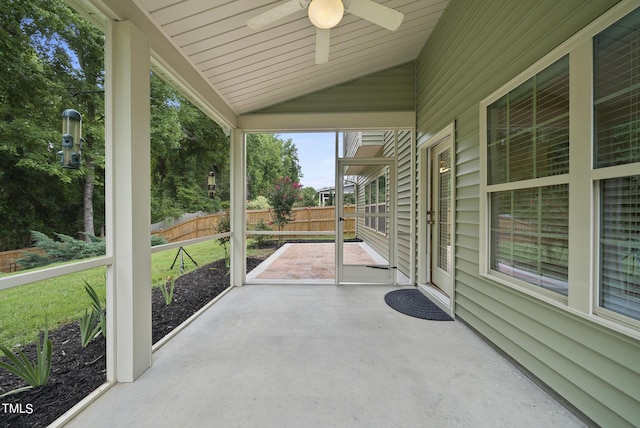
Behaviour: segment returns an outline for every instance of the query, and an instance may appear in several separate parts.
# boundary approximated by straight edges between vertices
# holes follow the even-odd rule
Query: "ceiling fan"
[[[404,19],[404,14],[400,12],[370,0],[289,0],[280,5],[248,20],[247,25],[254,30],[259,30],[269,26],[277,21],[306,8],[308,12],[309,19],[316,28],[316,64],[328,63],[330,44],[330,29],[336,26],[341,20],[345,11],[392,31],[397,30]]]

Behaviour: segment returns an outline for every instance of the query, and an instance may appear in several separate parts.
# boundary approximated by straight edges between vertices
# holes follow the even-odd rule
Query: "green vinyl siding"
[[[399,131],[398,136],[397,177],[398,175],[397,192],[397,216],[396,220],[397,226],[397,244],[396,248],[398,261],[398,270],[409,278],[411,270],[410,256],[412,248],[411,243],[411,238],[413,231],[411,227],[413,201],[412,198],[413,185],[415,181],[411,169],[413,154],[411,143],[411,131]]]
[[[415,106],[415,63],[411,62],[366,76],[314,93],[273,106],[260,111],[260,113],[328,112],[405,111],[413,111]]]
[[[634,426],[640,422],[640,342],[573,313],[479,276],[479,218],[480,172],[479,149],[479,103],[618,2],[613,0],[555,2],[539,0],[523,3],[506,0],[485,1],[467,0],[451,0],[417,61],[416,137],[419,145],[449,124],[455,122],[456,200],[455,225],[455,313],[462,319],[589,418],[603,426]]]

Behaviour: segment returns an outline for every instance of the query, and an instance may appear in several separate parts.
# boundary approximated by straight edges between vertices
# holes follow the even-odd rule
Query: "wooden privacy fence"
[[[26,248],[22,249],[0,252],[0,271],[6,273],[14,272],[21,269],[21,265],[17,264],[17,260],[23,257],[25,252],[32,252],[42,254],[44,253],[40,250],[35,248]]]
[[[293,209],[294,220],[284,227],[283,232],[335,232],[335,207],[306,207]],[[224,212],[195,218],[165,229],[153,232],[153,235],[164,237],[170,242],[174,242],[218,234],[218,227],[220,223],[220,218],[224,216]],[[250,210],[246,212],[248,230],[256,230],[256,226],[261,222],[273,230],[277,230],[277,226],[270,224],[272,220],[270,210]],[[355,234],[355,219],[351,218],[345,221],[344,228],[345,234]],[[355,213],[355,205],[345,206],[345,213]],[[293,234],[286,237],[295,238],[308,237],[308,235],[297,235]]]
[[[335,207],[306,207],[293,209],[293,216],[295,220],[284,226],[283,232],[335,232]],[[152,232],[153,235],[164,237],[170,242],[174,242],[213,235],[217,233],[220,222],[225,213],[219,213],[210,215],[203,215],[165,229]],[[5,273],[14,272],[21,269],[16,260],[22,258],[25,252],[42,252],[34,247],[9,251],[0,252],[0,271]],[[270,224],[272,220],[270,210],[251,210],[246,212],[247,222],[247,229],[256,230],[256,226],[261,222],[272,230],[278,230],[275,225]],[[355,235],[355,218],[349,218],[344,221],[344,233],[348,235]],[[287,235],[288,239],[309,238],[309,235],[298,235],[294,234]],[[355,213],[355,205],[349,205],[344,208],[345,213]]]

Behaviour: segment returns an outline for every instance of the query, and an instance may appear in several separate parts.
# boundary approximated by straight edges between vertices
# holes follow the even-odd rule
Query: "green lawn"
[[[101,267],[0,291],[0,344],[11,347],[26,344],[35,340],[39,331],[45,327],[45,316],[48,320],[48,324],[50,331],[69,322],[76,321],[92,303],[84,289],[84,280],[93,286],[104,303],[105,295],[105,276],[106,268]],[[157,253],[152,255],[152,277],[154,285],[159,283],[159,279],[168,275],[177,276],[180,272],[180,257],[176,262],[173,270],[169,270],[179,250],[175,249]],[[223,249],[215,240],[184,247],[188,254],[201,266],[224,257]],[[184,263],[185,273],[197,268],[185,254]]]

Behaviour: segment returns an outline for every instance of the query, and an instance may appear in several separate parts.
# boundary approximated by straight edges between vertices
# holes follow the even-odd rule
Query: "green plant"
[[[86,310],[85,311],[84,315],[80,318],[79,323],[81,335],[81,341],[82,347],[86,347],[93,338],[100,334],[101,328],[98,318],[94,310],[90,311]]]
[[[271,239],[271,235],[265,235],[259,234],[261,235],[253,235],[252,240],[252,247],[257,248],[262,248],[266,246],[270,243]],[[253,230],[260,231],[270,231],[271,227],[265,223],[263,219],[260,219],[258,223],[253,226]]]
[[[218,227],[216,232],[219,234],[226,233],[231,230],[230,219],[229,211],[227,209],[219,219]],[[225,265],[228,269],[230,266],[230,254],[229,250],[230,242],[230,238],[228,235],[217,240],[218,244],[223,248],[224,252]]]
[[[290,179],[287,175],[286,177],[278,179],[274,184],[273,189],[269,196],[270,205],[273,207],[271,212],[274,224],[278,227],[281,231],[285,225],[294,220],[292,214],[292,210],[294,203],[300,200],[300,190],[302,185]]]
[[[246,203],[246,209],[249,210],[264,210],[270,208],[269,202],[267,198],[264,196],[260,195],[256,197],[257,198],[251,200]]]
[[[106,316],[99,297],[95,290],[87,281],[83,279],[84,283],[84,287],[91,300],[92,310],[92,315],[95,320],[97,320],[97,325],[99,328],[96,332],[96,334],[91,337],[95,337],[100,332],[105,339],[106,337]],[[86,323],[90,320],[85,320]]]
[[[37,231],[31,231],[33,244],[43,254],[28,252],[24,252],[22,257],[16,262],[26,269],[44,266],[54,263],[65,262],[100,256],[104,255],[106,251],[106,239],[90,236],[90,242],[73,238],[67,235],[56,233],[57,240],[49,237],[45,234]],[[167,240],[161,236],[151,235],[150,240],[152,246],[166,244]]]
[[[56,233],[57,240],[52,239],[43,233],[36,231],[31,231],[32,239],[35,247],[42,251],[43,255],[34,253],[25,252],[22,258],[16,262],[27,269],[47,265],[52,263],[63,262],[104,255],[105,253],[105,240],[91,236],[91,243],[76,239],[70,236]]]
[[[175,279],[171,276],[167,276],[160,279],[159,287],[163,295],[165,302],[167,306],[171,304],[173,300],[174,293],[175,287]]]
[[[15,389],[0,396],[0,398],[13,394],[21,392],[40,386],[45,386],[48,382],[51,366],[53,345],[48,336],[48,327],[45,325],[45,328],[42,343],[36,342],[36,361],[32,363],[22,351],[18,351],[18,355],[16,355],[4,346],[0,345],[0,349],[5,355],[10,363],[0,362],[1,367],[16,375],[26,382],[28,386]],[[49,324],[46,320],[45,324]]]

